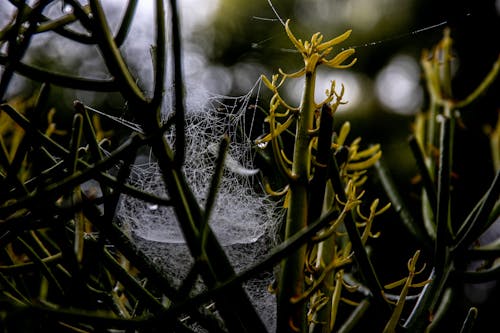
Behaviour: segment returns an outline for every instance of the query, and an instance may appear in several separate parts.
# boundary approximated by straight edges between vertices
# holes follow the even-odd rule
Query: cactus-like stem
[[[286,220],[285,240],[289,238],[307,226],[308,214],[308,178],[311,160],[311,154],[309,146],[310,140],[309,132],[313,129],[313,124],[315,108],[314,99],[315,71],[305,73],[305,85],[297,125],[292,168],[293,179],[290,184],[289,203]],[[305,331],[306,323],[306,313],[305,302],[301,301],[293,305],[290,299],[299,297],[304,291],[304,268],[306,252],[305,245],[282,262],[278,291],[278,332],[284,332]]]

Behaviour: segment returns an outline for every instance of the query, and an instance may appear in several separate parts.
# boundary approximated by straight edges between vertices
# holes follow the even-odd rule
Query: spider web
[[[265,234],[275,229],[278,209],[275,202],[258,190],[259,186],[256,175],[258,171],[253,164],[252,141],[248,134],[252,131],[254,118],[247,113],[255,111],[251,102],[260,87],[260,79],[246,95],[232,98],[217,96],[211,96],[205,106],[188,110],[186,118],[186,162],[183,169],[186,179],[199,203],[203,208],[209,190],[211,178],[215,170],[215,162],[218,152],[218,144],[224,135],[229,135],[230,143],[223,176],[209,223],[223,246],[253,243]],[[122,222],[126,224],[135,235],[146,240],[165,243],[185,243],[172,208],[154,205],[129,197],[124,197],[118,213]],[[133,168],[130,183],[144,191],[166,197],[168,192],[164,189],[159,169],[157,164],[150,155],[144,155],[139,157]],[[167,139],[172,143],[175,139],[175,132],[167,132]]]
[[[240,272],[262,258],[276,243],[277,232],[284,213],[279,202],[268,197],[261,188],[258,178],[258,170],[254,165],[253,139],[251,135],[254,128],[255,115],[261,84],[260,78],[246,95],[235,97],[212,95],[207,97],[204,103],[194,103],[189,98],[186,115],[186,161],[183,167],[184,175],[200,206],[204,207],[213,173],[218,152],[218,145],[225,134],[229,137],[230,141],[223,175],[209,222],[214,233],[223,247],[236,272]],[[173,208],[155,205],[127,196],[122,196],[117,214],[118,219],[142,251],[166,272],[174,285],[180,285],[194,263],[184,239]],[[168,191],[164,187],[158,164],[148,151],[136,158],[129,181],[130,184],[144,191],[168,198]],[[263,272],[259,277],[247,281],[244,285],[256,308],[269,330],[274,330],[275,323],[276,303],[275,296],[268,292],[268,287],[272,282],[273,272]],[[175,131],[165,133],[168,140],[174,147]]]

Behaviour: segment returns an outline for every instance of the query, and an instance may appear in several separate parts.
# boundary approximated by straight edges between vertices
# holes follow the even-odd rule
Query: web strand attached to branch
[[[189,110],[186,116],[186,161],[183,170],[190,186],[202,208],[209,189],[210,181],[214,171],[218,143],[224,135],[228,135],[231,141],[226,160],[226,167],[210,223],[213,229],[223,246],[254,243],[271,228],[275,228],[277,204],[262,193],[256,193],[259,187],[254,176],[258,173],[253,164],[252,138],[250,136],[254,126],[254,116],[249,116],[248,112],[256,112],[252,104],[260,92],[260,79],[247,95],[238,97],[212,96],[204,106],[198,110]],[[153,205],[128,197],[123,199],[120,214],[121,219],[135,235],[151,241],[167,243],[184,243],[183,238],[172,208]],[[131,184],[142,190],[163,196],[169,195],[163,187],[160,173],[155,161],[147,156],[142,156],[138,162],[133,166]],[[175,131],[170,131],[165,134],[172,144],[175,140]]]

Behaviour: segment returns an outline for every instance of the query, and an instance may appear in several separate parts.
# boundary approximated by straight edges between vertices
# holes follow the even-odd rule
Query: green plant
[[[351,246],[376,298],[383,304],[381,288],[363,244],[371,233],[373,218],[388,208],[388,205],[377,212],[378,198],[371,204],[369,218],[359,212],[363,192],[357,190],[366,179],[362,175],[381,155],[378,145],[359,151],[359,138],[350,146],[344,146],[349,129],[349,123],[344,126],[338,138],[333,138],[333,119],[336,109],[342,102],[344,86],[338,94],[333,80],[324,102],[317,104],[314,99],[317,67],[322,64],[335,68],[349,68],[356,60],[347,65],[342,64],[354,52],[353,48],[342,51],[331,59],[327,59],[333,48],[349,37],[350,31],[329,41],[322,42],[323,36],[319,33],[313,35],[310,42],[298,40],[291,31],[287,20],[286,29],[288,36],[303,58],[305,67],[292,75],[280,71],[281,77],[274,75],[271,81],[264,77],[264,81],[274,94],[270,103],[269,115],[266,119],[270,127],[270,133],[256,142],[260,144],[272,141],[272,152],[277,168],[287,180],[286,189],[286,205],[287,211],[284,240],[288,239],[320,219],[327,223],[322,231],[300,249],[282,261],[278,287],[278,331],[305,331],[308,325],[322,331],[331,331],[334,327],[336,312],[343,284],[344,265],[352,262]],[[305,81],[300,107],[292,107],[281,98],[278,89],[290,78],[297,78],[303,76]],[[293,158],[287,158],[282,143],[281,133],[294,124],[296,129],[293,146]],[[348,150],[347,155],[340,168],[333,154],[342,149]],[[355,224],[357,220],[363,221],[365,229],[361,237]],[[341,235],[341,224],[346,228],[348,239]],[[311,282],[306,287],[306,280]]]
[[[31,5],[18,1],[10,1],[17,11],[11,22],[0,30],[1,101],[16,72],[42,84],[35,97],[21,102],[12,101],[1,104],[0,205],[0,327],[6,332],[49,330],[75,332],[109,331],[242,332],[267,332],[269,323],[264,323],[245,287],[246,282],[278,267],[276,332],[344,332],[367,328],[383,332],[436,330],[459,297],[463,284],[498,280],[498,241],[480,247],[473,242],[498,219],[500,183],[498,152],[500,125],[489,131],[497,176],[465,220],[451,214],[453,203],[450,187],[453,168],[454,136],[458,110],[476,100],[498,76],[499,59],[481,85],[463,100],[454,99],[451,90],[451,40],[449,30],[431,54],[424,53],[422,63],[430,97],[429,110],[418,114],[410,143],[421,177],[423,222],[407,208],[383,162],[380,144],[362,147],[360,138],[349,141],[350,122],[343,123],[335,132],[336,109],[343,103],[344,87],[332,82],[323,101],[317,104],[314,99],[315,77],[318,65],[347,69],[355,63],[343,64],[355,51],[349,48],[328,59],[334,47],[348,38],[350,31],[325,43],[319,32],[306,42],[296,38],[286,22],[285,32],[304,60],[304,68],[293,74],[284,73],[261,79],[273,94],[266,115],[268,132],[255,140],[256,148],[275,169],[262,180],[270,195],[281,197],[286,214],[282,239],[263,259],[236,273],[226,251],[212,229],[210,221],[228,162],[235,157],[227,153],[233,143],[228,136],[221,136],[217,148],[207,147],[215,157],[205,200],[200,204],[185,174],[188,119],[184,104],[184,86],[181,62],[181,44],[176,0],[170,1],[173,78],[173,109],[165,120],[161,116],[166,67],[166,26],[163,0],[155,0],[155,45],[151,50],[155,81],[150,97],[138,85],[120,50],[130,27],[138,1],[130,0],[116,34],[112,34],[99,0],[92,0],[86,5],[67,0],[70,10],[57,19],[49,19],[43,12],[54,1],[38,1]],[[119,204],[124,195],[155,207],[169,207],[173,210],[192,261],[178,264],[189,266],[179,286],[171,282],[170,273],[145,254],[118,218]],[[21,61],[34,35],[50,31],[78,43],[96,45],[112,78],[99,80],[73,76],[28,65]],[[373,231],[374,218],[394,208],[421,249],[411,249],[407,276],[383,287],[368,247],[368,239],[380,235]],[[75,101],[73,108],[53,111],[49,99],[52,86],[101,92],[119,92],[136,124],[127,127],[122,141],[108,151],[105,146],[109,135],[84,101]],[[140,189],[128,179],[139,150],[150,148],[167,192],[161,195]],[[305,81],[301,104],[297,107],[288,104],[278,90],[288,80],[302,77]],[[467,306],[468,314],[454,319],[454,328],[471,331],[479,309]],[[361,190],[372,178],[379,178],[385,190],[372,195]],[[72,128],[63,128],[53,120],[54,112],[71,114]],[[466,267],[471,258],[483,259],[490,266],[473,273]],[[86,32],[72,31],[71,24],[78,22]],[[400,295],[388,291],[402,285]],[[387,195],[391,204],[381,204]],[[98,184],[88,191],[90,181]],[[422,256],[428,265],[417,262]]]
[[[452,214],[453,208],[451,177],[454,169],[453,156],[457,150],[454,146],[455,127],[460,118],[460,109],[475,101],[497,76],[500,68],[500,60],[496,61],[492,69],[480,85],[461,101],[453,98],[451,69],[453,60],[452,51],[452,41],[449,30],[445,29],[443,39],[431,52],[423,52],[422,62],[430,100],[428,112],[418,115],[415,137],[410,138],[410,145],[414,154],[423,181],[422,206],[422,214],[427,235],[421,241],[425,243],[430,240],[434,245],[433,271],[428,278],[432,280],[421,295],[405,324],[408,329],[421,329],[426,326],[425,315],[436,312],[435,317],[429,325],[429,329],[440,324],[440,315],[444,314],[450,301],[459,290],[453,287],[455,278],[462,282],[467,281],[471,275],[488,279],[491,272],[469,272],[467,268],[467,258],[471,252],[482,251],[474,242],[498,219],[499,200],[499,169],[497,163],[493,167],[496,173],[490,187],[465,219]],[[499,154],[494,143],[497,139],[494,133],[491,137],[492,156]],[[488,260],[488,255],[478,258]],[[437,156],[434,154],[437,148]]]

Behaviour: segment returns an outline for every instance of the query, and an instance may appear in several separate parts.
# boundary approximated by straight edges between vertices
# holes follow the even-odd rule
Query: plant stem
[[[303,97],[297,125],[292,168],[292,179],[290,184],[289,199],[289,207],[287,211],[285,235],[285,241],[308,225],[308,179],[311,157],[309,146],[310,140],[309,131],[313,129],[313,122],[315,109],[314,100],[315,71],[306,73]],[[302,246],[301,248],[282,261],[278,290],[278,308],[277,331],[281,333],[299,331],[306,332],[306,311],[305,302],[301,301],[296,304],[291,303],[292,298],[300,297],[304,291],[304,270],[306,247]]]

